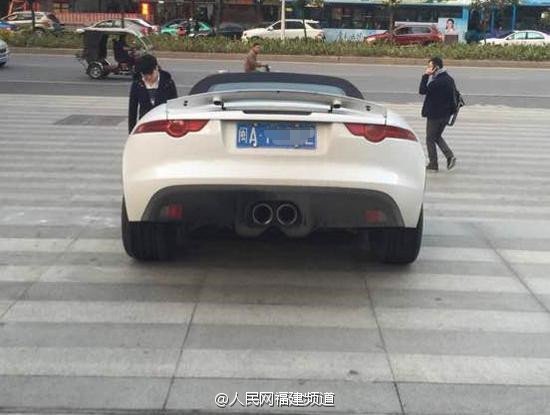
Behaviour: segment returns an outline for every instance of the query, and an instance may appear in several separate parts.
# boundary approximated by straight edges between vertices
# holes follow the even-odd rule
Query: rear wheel
[[[177,228],[171,224],[144,222],[129,222],[128,217],[124,200],[123,199],[121,217],[121,225],[123,245],[128,255],[138,260],[144,261],[165,260],[170,259],[174,255],[177,242]]]
[[[91,78],[95,80],[100,79],[106,75],[103,67],[100,63],[96,62],[92,62],[88,67],[87,72],[90,78]]]
[[[412,263],[417,257],[421,246],[423,227],[423,212],[421,211],[416,228],[401,228],[379,229],[374,229],[369,232],[369,243],[376,258],[380,261],[385,263],[404,264]]]

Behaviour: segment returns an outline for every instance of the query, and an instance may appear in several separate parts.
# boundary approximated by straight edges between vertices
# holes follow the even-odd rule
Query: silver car
[[[38,33],[51,32],[57,32],[63,29],[62,25],[55,15],[53,13],[43,12],[35,12],[35,28]],[[1,20],[14,25],[20,28],[32,26],[32,13],[29,11],[19,11],[4,17]]]
[[[8,46],[6,42],[0,39],[0,67],[2,67],[8,62],[9,58],[9,50]]]

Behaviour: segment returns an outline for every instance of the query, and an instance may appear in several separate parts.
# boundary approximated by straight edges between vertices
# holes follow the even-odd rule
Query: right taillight
[[[158,120],[145,123],[138,126],[135,130],[133,134],[149,133],[158,132],[163,132],[175,138],[180,138],[191,132],[199,132],[207,124],[208,120]]]
[[[356,136],[361,136],[365,138],[369,141],[375,143],[381,142],[386,138],[392,138],[409,140],[414,141],[418,141],[415,135],[412,131],[402,128],[393,126],[372,124],[346,123],[346,126],[350,133]]]

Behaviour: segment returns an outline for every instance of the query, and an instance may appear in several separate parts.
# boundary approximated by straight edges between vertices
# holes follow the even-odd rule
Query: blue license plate
[[[316,149],[316,129],[314,123],[300,122],[293,123],[287,122],[256,122],[252,123],[238,123],[236,142],[238,148],[271,148]]]

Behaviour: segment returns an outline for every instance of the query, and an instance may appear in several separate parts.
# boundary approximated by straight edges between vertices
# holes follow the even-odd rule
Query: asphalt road
[[[126,137],[127,81],[90,82],[70,58],[17,56],[0,75],[0,414],[161,415],[227,413],[430,415],[550,415],[550,108],[539,99],[536,108],[511,107],[521,93],[545,94],[538,85],[548,73],[543,71],[455,69],[466,93],[490,93],[492,81],[498,105],[467,105],[455,126],[444,132],[458,159],[456,168],[434,174],[428,174],[424,203],[425,224],[422,248],[417,262],[405,267],[380,265],[356,248],[350,235],[316,235],[300,241],[279,238],[241,239],[229,234],[210,234],[191,241],[186,252],[172,262],[143,264],[126,256],[120,242],[121,156]],[[425,121],[419,117],[420,103],[414,92],[420,68],[346,65],[314,66],[314,70],[347,74],[364,88],[379,91],[422,137]],[[174,73],[182,89],[226,62],[166,61],[165,66]],[[214,398],[224,392],[232,405],[221,411]],[[327,406],[300,406],[306,397]],[[264,408],[254,406],[262,392]],[[398,91],[410,91],[410,95],[389,94]]]
[[[86,75],[82,66],[71,56],[32,55],[14,54],[9,65],[0,72],[0,93],[66,95],[124,96],[128,94],[129,79],[122,77],[113,77],[99,81],[92,81]],[[468,104],[503,105],[515,107],[550,108],[550,69],[457,68],[448,68],[456,79],[458,87],[466,98]],[[419,78],[424,68],[416,66],[398,66],[351,64],[336,64],[275,62],[271,65],[273,71],[284,71],[336,75],[346,78],[358,86],[370,100],[397,103],[413,103],[421,101],[417,91]],[[243,65],[240,61],[162,59],[161,63],[175,78],[180,94],[185,94],[192,85],[202,78],[219,70],[240,71]]]

